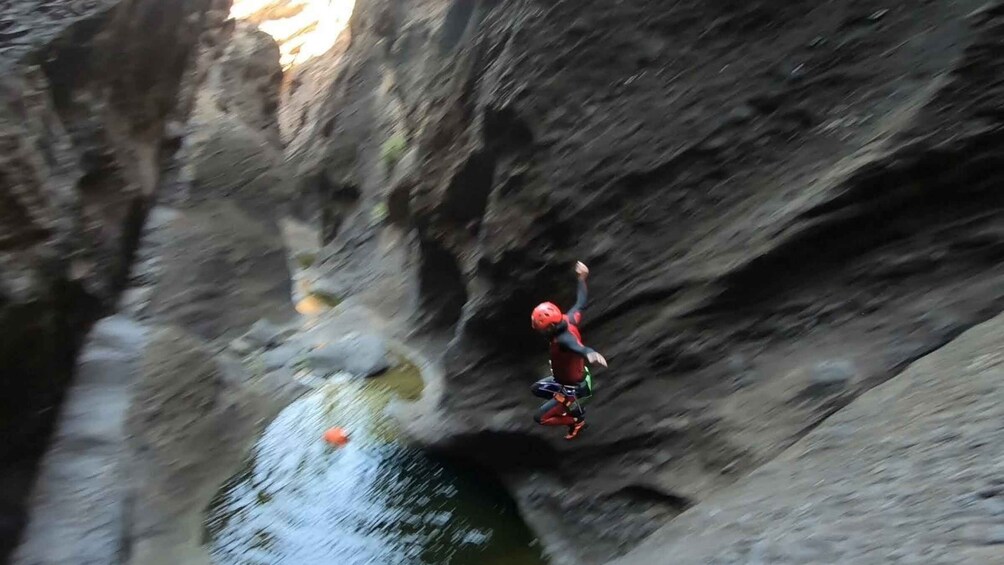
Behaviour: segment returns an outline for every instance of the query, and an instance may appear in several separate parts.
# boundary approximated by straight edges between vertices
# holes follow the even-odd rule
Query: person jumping
[[[575,439],[585,425],[584,412],[580,401],[592,395],[591,375],[585,362],[606,367],[608,363],[600,353],[584,345],[578,327],[582,319],[582,311],[586,306],[588,268],[581,262],[577,262],[575,269],[578,278],[577,299],[574,306],[564,315],[556,305],[550,302],[541,303],[532,311],[531,324],[533,329],[549,337],[551,375],[534,383],[530,391],[536,396],[549,399],[539,409],[534,417],[536,423],[547,426],[568,426],[567,440]]]

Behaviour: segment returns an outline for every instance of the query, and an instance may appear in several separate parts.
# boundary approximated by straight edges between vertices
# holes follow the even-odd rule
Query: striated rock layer
[[[510,2],[361,0],[351,21],[351,41],[308,141],[290,155],[306,191],[319,196],[330,265],[347,293],[368,292],[380,281],[395,280],[406,299],[395,311],[414,314],[414,328],[450,339],[444,381],[425,418],[411,420],[413,434],[431,447],[475,460],[507,478],[523,511],[560,562],[600,563],[621,554],[681,512],[778,455],[828,416],[969,327],[998,313],[1004,303],[1004,194],[995,188],[1001,179],[1004,6],[1001,2],[935,1],[906,6],[871,0],[794,1],[518,0]],[[529,332],[527,314],[543,298],[570,303],[576,258],[593,267],[585,341],[607,355],[611,369],[598,372],[588,431],[574,444],[561,443],[558,431],[534,428],[527,385],[544,372],[545,345]]]

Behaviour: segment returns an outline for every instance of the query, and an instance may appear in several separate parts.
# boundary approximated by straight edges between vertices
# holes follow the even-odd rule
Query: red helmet
[[[539,331],[547,329],[559,323],[563,320],[563,315],[560,309],[555,304],[548,302],[539,304],[534,309],[531,316],[531,322],[533,329]]]

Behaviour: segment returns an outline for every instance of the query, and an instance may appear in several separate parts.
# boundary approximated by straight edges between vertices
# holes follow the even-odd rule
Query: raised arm
[[[577,290],[577,296],[576,301],[572,308],[567,312],[567,316],[573,323],[578,324],[581,322],[582,312],[586,305],[587,301],[587,289],[586,280],[590,271],[583,262],[577,262],[575,268],[578,279]]]
[[[587,302],[587,285],[584,278],[579,278],[577,285],[577,295],[575,304],[567,311],[568,317],[576,324],[580,323],[582,315],[582,311],[585,307]]]

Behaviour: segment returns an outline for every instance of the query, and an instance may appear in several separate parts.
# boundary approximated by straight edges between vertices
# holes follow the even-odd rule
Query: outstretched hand
[[[605,358],[599,353],[594,351],[587,356],[587,360],[592,364],[597,364],[603,367],[607,367],[607,362]]]
[[[576,263],[575,268],[576,273],[579,279],[584,280],[588,277],[589,273],[589,268],[582,262],[580,261]]]

